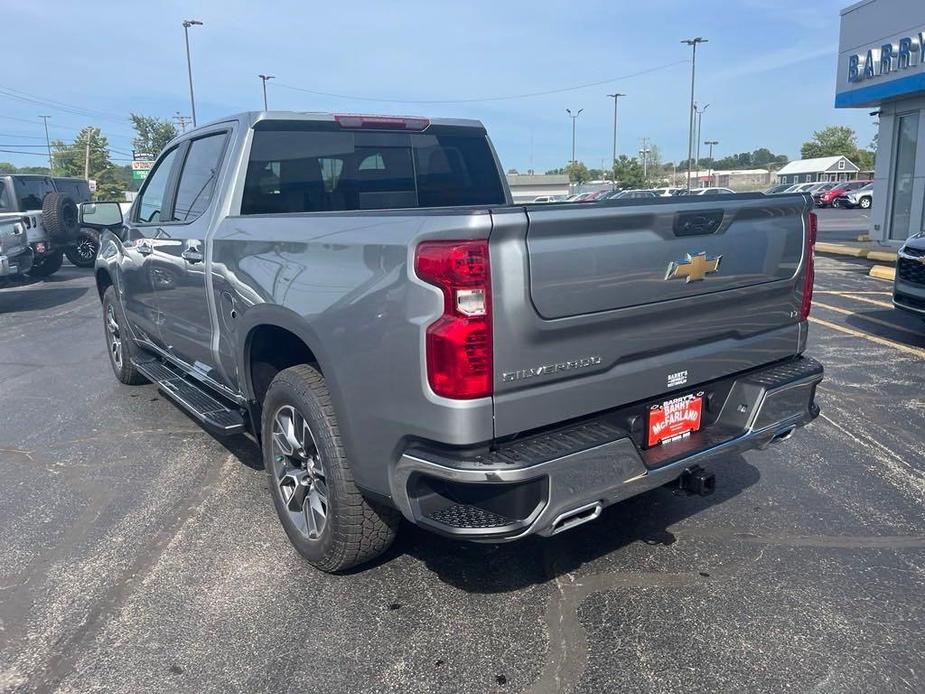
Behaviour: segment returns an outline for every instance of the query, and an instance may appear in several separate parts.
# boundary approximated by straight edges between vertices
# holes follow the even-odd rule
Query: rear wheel
[[[67,248],[65,254],[69,261],[77,267],[86,268],[93,268],[100,246],[100,241],[98,233],[90,229],[81,229],[77,237],[75,245]]]
[[[59,270],[63,262],[63,251],[57,250],[40,257],[35,258],[32,266],[28,272],[30,276],[38,278],[44,278],[50,276]]]
[[[306,364],[282,370],[271,382],[264,401],[262,429],[263,455],[274,505],[287,535],[296,549],[315,567],[325,572],[338,572],[374,559],[391,546],[400,519],[397,511],[366,499],[355,485],[351,468],[344,451],[335,414],[325,380],[318,371]]]
[[[148,382],[146,378],[135,368],[133,360],[137,355],[138,350],[127,330],[127,322],[115,292],[115,288],[111,286],[106,289],[103,298],[103,313],[104,331],[110,362],[116,377],[121,383],[128,385],[140,385]]]

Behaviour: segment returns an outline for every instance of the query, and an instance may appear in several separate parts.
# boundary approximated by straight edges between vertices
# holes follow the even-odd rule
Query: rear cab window
[[[403,132],[341,129],[323,124],[311,129],[303,122],[272,121],[267,129],[255,128],[242,197],[241,214],[261,214],[440,207],[446,206],[503,205],[506,201],[499,172],[483,129],[433,126],[421,132]]]

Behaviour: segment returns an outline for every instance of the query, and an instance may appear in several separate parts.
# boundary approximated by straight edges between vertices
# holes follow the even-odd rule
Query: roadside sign
[[[88,183],[89,191],[94,194],[97,190],[97,181],[94,179],[88,179]]]
[[[132,169],[132,179],[140,181],[145,179],[148,173],[148,170],[136,169]]]
[[[150,160],[133,160],[131,165],[132,171],[147,171],[154,167],[153,166],[154,162]]]

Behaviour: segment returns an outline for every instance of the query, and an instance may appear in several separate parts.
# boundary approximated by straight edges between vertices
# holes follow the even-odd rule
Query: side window
[[[0,181],[0,211],[11,211],[12,206],[11,204],[10,197],[7,191],[7,187],[3,181]]]
[[[149,176],[136,208],[136,222],[144,224],[149,223],[158,223],[162,221],[163,206],[167,196],[167,188],[177,151],[175,147],[159,161]]]
[[[205,212],[212,198],[228,134],[223,133],[192,140],[179,179],[172,220],[184,222],[193,221]]]

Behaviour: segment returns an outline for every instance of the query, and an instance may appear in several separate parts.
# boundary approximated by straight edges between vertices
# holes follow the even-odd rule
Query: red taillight
[[[428,118],[413,117],[377,116],[354,114],[335,114],[334,119],[341,127],[348,128],[388,129],[393,130],[413,130],[418,131],[426,129],[431,123]]]
[[[440,241],[423,243],[416,248],[415,271],[419,278],[442,289],[444,296],[444,311],[442,316],[426,329],[426,358],[429,384],[436,394],[447,398],[468,399],[490,396],[492,392],[493,345],[492,340],[489,253],[487,241]]]
[[[810,313],[813,295],[814,277],[814,246],[816,241],[817,231],[817,215],[813,212],[809,212],[806,229],[805,252],[805,256],[806,260],[805,264],[803,290],[800,311],[800,320],[806,320]]]

